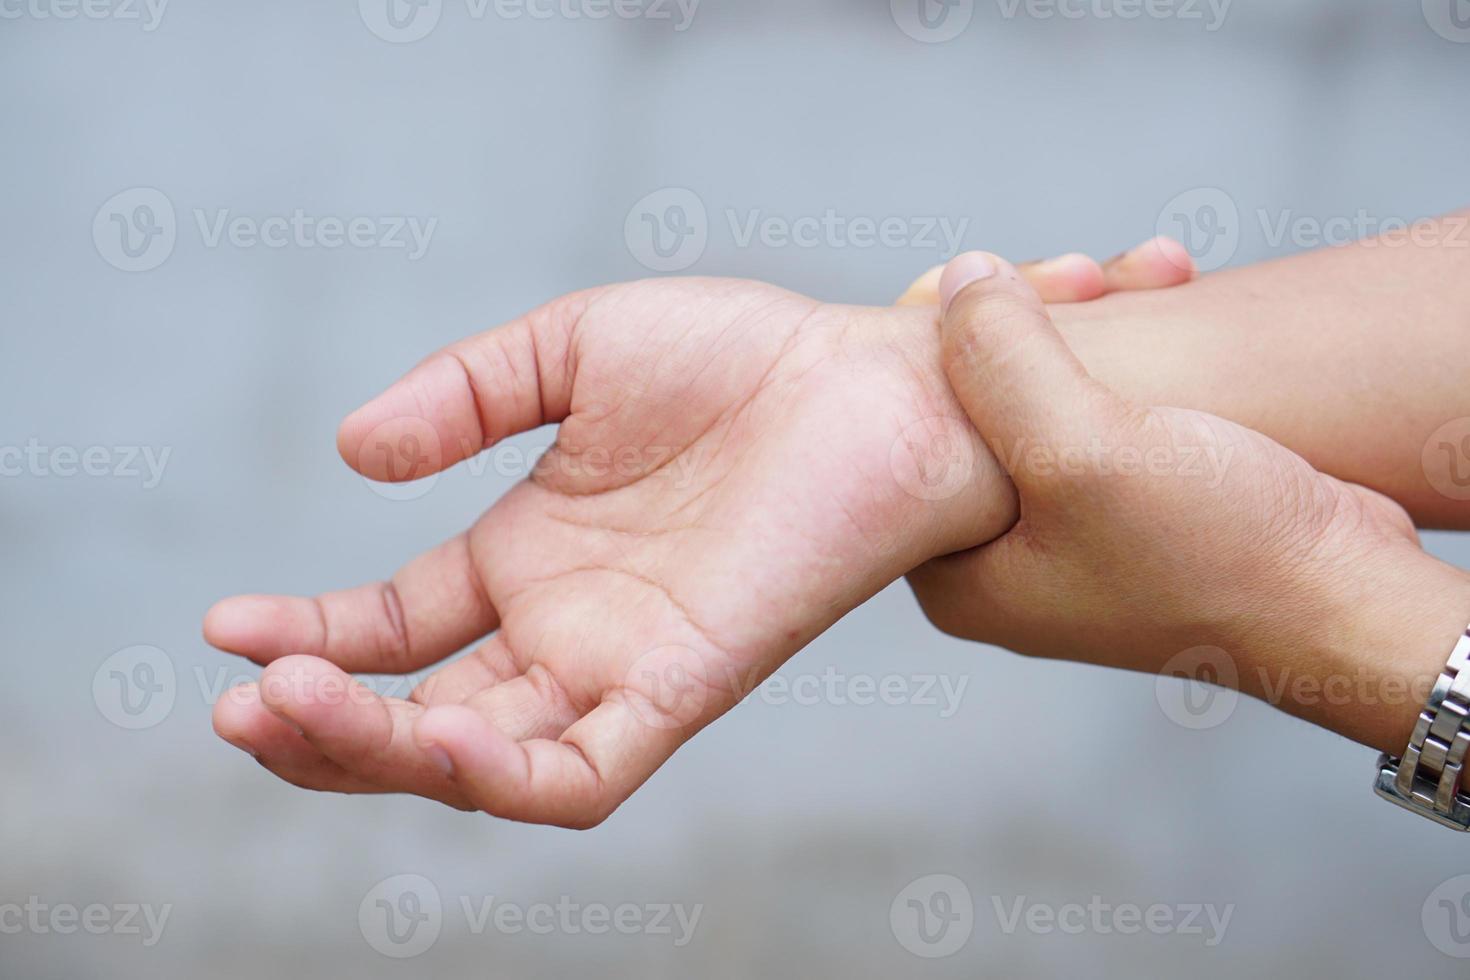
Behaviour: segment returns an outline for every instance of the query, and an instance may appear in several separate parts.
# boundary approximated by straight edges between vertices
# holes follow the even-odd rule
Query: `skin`
[[[1196,662],[1227,667],[1241,689],[1384,751],[1401,752],[1435,677],[1470,616],[1470,578],[1423,553],[1405,509],[1382,494],[1317,472],[1301,457],[1258,433],[1207,412],[1132,403],[1092,377],[1059,333],[1035,292],[1002,259],[973,252],[951,262],[940,285],[944,364],[955,391],[973,423],[995,444],[1040,447],[1047,453],[1003,457],[1020,499],[1020,519],[1005,536],[978,549],[935,560],[909,577],[926,614],[946,632],[1041,656],[1061,657],[1157,673],[1187,652],[1213,648]],[[1179,471],[1180,447],[1204,448],[1229,463],[1216,481]],[[1124,447],[1158,466],[1122,468]],[[1347,700],[1321,692],[1355,689],[1371,696]],[[1073,452],[1069,449],[1110,446],[1109,455]]]
[[[1470,493],[1444,493],[1465,478],[1451,468],[1470,453],[1454,426],[1441,438],[1447,423],[1470,416],[1470,392],[1461,366],[1470,360],[1470,210],[1419,222],[1408,230],[1247,267],[1218,272],[1169,289],[1118,293],[1056,310],[1055,323],[1088,369],[1112,388],[1141,403],[1196,408],[1240,422],[1295,450],[1321,471],[1382,491],[1405,507],[1420,527],[1470,530]],[[1134,249],[1129,265],[1158,279],[1182,247],[1166,239]],[[939,270],[930,270],[906,292],[903,302],[936,308]]]
[[[1161,289],[1182,284],[1193,279],[1196,271],[1192,257],[1181,243],[1166,237],[1158,237],[1140,244],[1101,264],[1086,255],[1070,253],[1042,261],[1018,264],[1017,269],[1045,301],[1052,304],[1091,301],[1109,294]],[[937,306],[939,302],[939,284],[944,264],[929,269],[909,286],[897,301],[897,305],[912,307]]]
[[[408,792],[516,819],[588,828],[605,818],[675,750],[849,609],[921,563],[998,539],[1024,514],[1011,477],[970,422],[946,376],[937,311],[926,305],[881,309],[827,305],[758,283],[674,279],[614,286],[573,295],[432,357],[343,423],[338,445],[349,464],[373,479],[406,479],[448,466],[515,432],[560,420],[558,447],[535,477],[495,503],[470,531],[409,564],[389,582],[311,599],[250,595],[220,602],[205,619],[209,642],[267,665],[260,683],[230,691],[215,708],[216,731],[293,784],[347,792]],[[1094,376],[1138,405],[1191,407],[1245,423],[1296,451],[1319,469],[1391,493],[1420,522],[1466,527],[1466,505],[1433,490],[1420,451],[1443,421],[1470,413],[1455,381],[1467,347],[1464,257],[1457,251],[1411,246],[1364,255],[1344,248],[1157,291],[1120,294],[1053,307],[1056,324]],[[345,672],[415,672],[474,642],[470,655],[439,668],[407,702],[378,699]],[[989,586],[955,561],[956,574],[934,580],[926,605],[967,602]],[[597,452],[631,450],[635,462],[616,471],[583,465]],[[1372,637],[1344,630],[1331,649],[1363,651]],[[1358,732],[1327,718],[1322,722],[1373,743],[1399,720]],[[1071,654],[1124,665],[1124,654],[1095,649]],[[1149,611],[1139,602],[1114,611],[1136,617]],[[1066,656],[1065,640],[1041,651]]]
[[[1418,223],[1409,231],[1209,275],[1172,289],[1122,294],[1056,309],[1056,324],[1092,375],[1139,404],[1193,408],[1225,417],[1262,433],[1298,453],[1319,470],[1380,491],[1402,504],[1421,528],[1470,529],[1470,499],[1452,467],[1470,454],[1463,440],[1470,428],[1446,424],[1470,417],[1470,386],[1466,386],[1464,365],[1470,362],[1470,210]]]
[[[583,828],[602,821],[683,743],[844,614],[923,560],[996,537],[1014,520],[1013,498],[994,464],[932,501],[925,485],[932,445],[986,458],[940,370],[937,332],[914,328],[915,314],[828,305],[757,282],[671,278],[576,293],[431,357],[342,424],[338,446],[346,462],[370,478],[400,480],[442,469],[520,431],[560,422],[557,444],[531,478],[500,498],[470,530],[406,565],[390,581],[318,597],[242,596],[215,605],[204,621],[209,642],[266,665],[259,683],[230,691],[215,707],[215,730],[295,785],[347,792],[408,792],[509,818]],[[429,666],[474,642],[471,653],[436,670],[407,700],[381,699],[347,672],[408,673]]]

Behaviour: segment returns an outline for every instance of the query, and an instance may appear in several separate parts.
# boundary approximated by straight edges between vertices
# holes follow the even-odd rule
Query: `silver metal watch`
[[[1375,791],[1382,798],[1456,831],[1470,831],[1470,797],[1461,792],[1462,773],[1470,746],[1470,628],[1466,629],[1452,652],[1419,717],[1402,760],[1380,755]]]

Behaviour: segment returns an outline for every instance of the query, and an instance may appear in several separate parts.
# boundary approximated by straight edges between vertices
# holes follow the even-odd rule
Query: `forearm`
[[[1339,581],[1340,589],[1302,605],[1300,618],[1292,622],[1261,622],[1255,642],[1240,651],[1238,683],[1241,690],[1301,718],[1392,755],[1402,755],[1417,718],[1452,649],[1470,621],[1470,576],[1429,556],[1405,552],[1383,555],[1383,561]]]
[[[1326,477],[1277,443],[1227,420],[1187,409],[1194,404],[1223,416],[1279,413],[1300,446],[1321,431],[1311,403],[1274,398],[1269,380],[1242,385],[1258,395],[1232,401],[1234,334],[1220,332],[1215,343],[1230,352],[1183,359],[1166,383],[1151,380],[1181,344],[1141,343],[1132,326],[1098,322],[1091,354],[1125,352],[1121,364],[1142,364],[1143,393],[1120,397],[1097,377],[1099,359],[1080,366],[1028,285],[997,258],[976,254],[954,260],[940,286],[951,302],[941,319],[941,359],[954,393],[1010,481],[995,489],[996,513],[1024,514],[1024,527],[980,548],[948,554],[913,571],[909,578],[926,613],[944,631],[1037,656],[1065,658],[1149,672],[1207,677],[1380,750],[1401,754],[1429,692],[1470,619],[1470,576],[1424,553],[1402,508],[1376,493]],[[1150,470],[1150,479],[1129,479],[1120,452],[1130,449],[1134,459],[1178,459],[1169,452],[1190,440],[1207,455],[1229,462],[1207,482],[1177,469]],[[1363,425],[1368,414],[1349,400],[1338,407]],[[1326,448],[1353,463],[1342,442]]]
[[[1200,409],[1246,424],[1293,449],[1324,472],[1380,490],[1402,503],[1422,526],[1470,529],[1470,501],[1440,492],[1435,482],[1470,496],[1470,461],[1458,441],[1470,432],[1435,435],[1447,423],[1470,415],[1470,385],[1465,384],[1470,342],[1470,212],[1421,225],[1414,233],[1311,253],[1209,276],[1165,291],[1117,294],[1091,303],[1053,307],[1056,322],[1092,374],[1135,402]]]

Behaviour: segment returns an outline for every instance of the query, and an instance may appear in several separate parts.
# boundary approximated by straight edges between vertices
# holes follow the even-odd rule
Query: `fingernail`
[[[1111,259],[1107,264],[1111,265],[1139,258],[1149,247],[1156,247],[1159,240],[1157,237],[1145,241],[1128,249]]]
[[[1182,243],[1166,236],[1161,236],[1152,240],[1150,244],[1158,250],[1168,262],[1176,268],[1191,273],[1196,272],[1196,264],[1193,257]]]
[[[946,267],[941,277],[939,290],[942,311],[947,311],[954,297],[967,286],[977,281],[990,278],[996,274],[997,267],[993,258],[985,253],[977,252],[967,252],[953,259]]]
[[[442,771],[445,776],[452,776],[453,770],[452,762],[448,754],[440,745],[429,743],[422,746],[423,753]]]

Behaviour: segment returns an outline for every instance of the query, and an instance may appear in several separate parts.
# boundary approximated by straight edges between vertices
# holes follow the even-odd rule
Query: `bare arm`
[[[974,424],[991,439],[1061,448],[1097,442],[1170,454],[1186,443],[1230,453],[1233,463],[1216,483],[1165,470],[1144,479],[1086,461],[1065,475],[1011,460],[1005,465],[1024,515],[1014,530],[985,546],[932,561],[911,573],[910,580],[928,616],[946,632],[1038,656],[1074,659],[1115,667],[1212,679],[1393,755],[1401,753],[1445,661],[1470,619],[1470,577],[1423,553],[1404,510],[1377,493],[1324,476],[1261,434],[1204,412],[1131,404],[1090,376],[1061,339],[1035,295],[1006,264],[979,252],[957,258],[945,273],[950,300],[943,324],[943,357],[956,392]]]
[[[1422,527],[1470,529],[1470,416],[1470,211],[1417,225],[1412,231],[1215,274],[1166,291],[1117,294],[1091,303],[1054,307],[1056,323],[1089,370],[1107,385],[1140,403],[1199,409],[1240,422],[1295,450],[1320,470],[1383,492],[1401,503]]]

